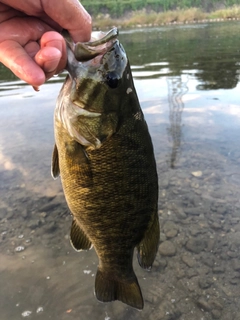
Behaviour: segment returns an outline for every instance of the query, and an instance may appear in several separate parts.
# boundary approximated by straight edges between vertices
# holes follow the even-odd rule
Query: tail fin
[[[117,300],[121,301],[126,304],[137,309],[142,310],[144,304],[142,295],[141,290],[137,278],[134,273],[131,279],[123,279],[120,282],[119,279],[109,278],[108,273],[105,273],[98,269],[97,271],[95,283],[95,291],[97,299],[102,302],[108,302],[112,301]]]

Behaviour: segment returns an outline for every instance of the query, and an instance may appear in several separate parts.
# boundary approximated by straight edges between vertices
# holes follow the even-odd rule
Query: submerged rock
[[[160,254],[164,255],[165,256],[174,256],[176,253],[176,249],[174,245],[171,241],[166,240],[165,242],[164,240],[164,242],[160,244],[159,249]]]
[[[186,247],[188,250],[197,254],[204,250],[207,246],[207,244],[205,240],[201,239],[190,238],[187,242],[186,245]]]

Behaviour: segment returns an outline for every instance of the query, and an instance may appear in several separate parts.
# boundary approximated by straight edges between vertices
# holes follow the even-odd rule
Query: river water
[[[140,312],[119,302],[103,304],[96,300],[94,294],[94,278],[98,262],[95,251],[76,253],[69,244],[69,233],[71,218],[67,208],[59,179],[55,181],[50,176],[51,155],[54,142],[53,133],[53,113],[56,99],[65,75],[58,76],[41,87],[41,91],[37,93],[29,86],[18,80],[7,70],[0,65],[0,274],[0,320],[34,319],[129,320],[137,319],[162,320],[173,320],[240,319],[240,114],[239,89],[240,53],[239,22],[190,25],[121,31],[120,37],[130,59],[136,88],[153,140],[159,177],[159,217],[161,225],[161,242],[154,266],[150,272],[141,270],[134,256],[134,268],[142,288],[145,304],[144,310]]]

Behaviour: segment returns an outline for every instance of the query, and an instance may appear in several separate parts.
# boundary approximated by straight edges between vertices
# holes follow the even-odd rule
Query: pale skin
[[[64,29],[68,30],[71,36],[75,42],[82,41],[89,41],[91,34],[91,17],[79,2],[79,0],[0,0],[0,61],[18,77],[36,88],[43,84],[47,80],[64,69],[67,61],[65,41],[60,33]]]

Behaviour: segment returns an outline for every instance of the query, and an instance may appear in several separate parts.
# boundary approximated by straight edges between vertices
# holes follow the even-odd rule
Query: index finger
[[[44,72],[35,62],[18,42],[11,40],[6,40],[0,44],[0,61],[6,66],[17,76],[28,83],[34,86],[38,86],[42,85],[45,81],[45,76]]]
[[[48,16],[56,22],[63,28],[69,31],[71,36],[75,42],[82,41],[87,41],[91,38],[92,24],[91,17],[85,9],[78,0],[61,0],[63,1],[55,0],[42,0],[43,9]]]

